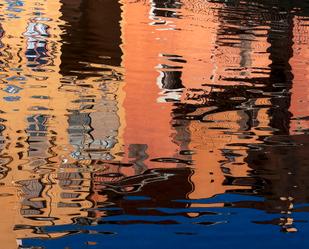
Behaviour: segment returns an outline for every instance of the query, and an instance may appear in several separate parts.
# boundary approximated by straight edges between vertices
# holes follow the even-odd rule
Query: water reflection
[[[307,213],[308,118],[308,90],[306,84],[309,76],[308,53],[308,2],[304,1],[164,1],[62,1],[25,1],[2,1],[1,7],[0,39],[1,121],[0,199],[7,208],[1,213],[0,238],[6,248],[69,248],[108,247],[169,248],[173,246],[201,248],[208,244],[213,248],[234,247],[246,248],[248,243],[254,247],[306,247]],[[290,235],[279,231],[297,233]]]
[[[61,39],[63,44],[61,48],[61,58],[60,73],[65,76],[69,76],[83,78],[104,75],[104,71],[110,71],[108,66],[120,66],[122,52],[120,47],[121,41],[121,33],[120,26],[121,12],[120,3],[111,0],[87,1],[80,0],[78,1],[68,1],[64,0],[59,2],[62,3],[60,11],[62,15],[61,18],[65,23],[61,25],[62,31]]]

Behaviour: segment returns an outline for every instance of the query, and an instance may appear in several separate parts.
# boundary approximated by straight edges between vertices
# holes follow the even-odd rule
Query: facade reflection
[[[59,19],[61,15],[60,10],[60,3],[56,1],[47,1],[38,9],[34,1],[21,1],[13,7],[10,1],[1,7],[4,14],[7,18],[2,25],[4,35],[2,39],[3,45],[1,57],[4,63],[1,71],[1,90],[0,97],[2,101],[1,118],[3,125],[3,147],[1,151],[1,164],[7,169],[6,176],[1,182],[1,187],[3,195],[2,204],[7,207],[1,214],[1,241],[6,248],[16,248],[16,238],[28,237],[34,231],[36,226],[59,224],[71,222],[71,213],[79,213],[80,209],[73,206],[69,209],[64,209],[60,203],[74,199],[63,200],[62,195],[63,190],[56,172],[62,159],[69,156],[71,148],[67,133],[68,126],[67,117],[68,109],[73,109],[75,104],[71,102],[77,97],[72,94],[59,90],[62,77],[59,73],[60,67],[60,34]],[[81,194],[80,204],[82,207],[87,206],[85,196]],[[83,175],[83,179],[88,177]]]
[[[255,224],[270,224],[279,226],[284,232],[296,232],[299,221],[293,217],[295,213],[307,212],[308,197],[306,180],[308,115],[307,103],[308,99],[306,82],[308,73],[308,22],[306,9],[300,2],[290,6],[262,1],[214,1],[113,1],[46,1],[37,8],[37,2],[25,0],[17,3],[8,3],[0,7],[6,19],[0,26],[1,110],[1,201],[8,208],[0,214],[3,223],[0,227],[0,239],[7,248],[16,248],[16,240],[22,249],[36,244],[35,238],[57,238],[81,233],[81,225],[89,233],[106,225],[146,224],[151,225],[187,225],[195,231],[194,226],[226,223],[229,218],[221,218],[218,208],[261,210],[277,216],[268,220],[249,220]],[[249,199],[227,201],[230,194]],[[215,201],[222,195],[223,200]],[[261,198],[255,201],[251,197]]]

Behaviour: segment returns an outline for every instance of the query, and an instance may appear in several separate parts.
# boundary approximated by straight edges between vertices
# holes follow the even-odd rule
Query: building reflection
[[[64,31],[60,38],[64,41],[62,48],[60,72],[64,77],[62,88],[75,91],[86,90],[83,94],[79,92],[79,99],[75,101],[80,103],[80,109],[70,110],[69,121],[69,130],[70,142],[74,147],[73,157],[76,159],[96,159],[113,160],[116,158],[115,151],[120,150],[118,146],[119,128],[121,124],[118,116],[121,111],[121,98],[122,87],[120,83],[122,76],[122,70],[117,66],[120,66],[122,53],[121,46],[120,15],[121,12],[120,5],[117,1],[68,1],[63,0],[61,8],[62,17],[61,18],[65,23],[63,26]],[[114,152],[108,152],[114,148]]]
[[[71,223],[71,214],[81,215],[81,208],[86,208],[88,202],[84,193],[79,194],[80,200],[78,206],[71,205],[77,197],[68,197],[71,190],[66,190],[62,173],[58,176],[59,165],[64,158],[68,158],[72,149],[67,132],[68,126],[67,117],[68,109],[76,109],[75,95],[61,90],[60,59],[60,34],[59,19],[61,15],[59,1],[46,1],[39,10],[33,1],[17,1],[4,4],[0,7],[6,17],[2,25],[2,38],[1,59],[3,63],[1,67],[1,85],[0,97],[2,101],[1,110],[2,139],[1,162],[4,176],[1,180],[1,201],[6,208],[1,214],[1,241],[6,248],[16,248],[16,238],[23,238],[32,236],[36,226]],[[79,187],[82,192],[88,190],[86,182],[87,174],[76,175],[82,179]]]
[[[189,157],[194,163],[194,168],[188,179],[194,186],[188,197],[196,199],[211,197],[217,194],[229,192],[238,193],[255,193],[255,187],[270,181],[267,177],[257,174],[261,169],[255,165],[256,150],[261,149],[266,155],[268,149],[262,144],[277,138],[279,134],[288,135],[291,115],[288,111],[291,100],[290,95],[286,94],[291,88],[294,83],[291,68],[289,61],[292,56],[293,33],[297,37],[297,31],[293,30],[293,16],[271,10],[266,15],[253,7],[252,12],[256,11],[255,16],[246,17],[246,5],[227,6],[219,11],[214,10],[208,18],[214,21],[218,15],[218,25],[211,29],[196,33],[204,37],[210,37],[208,55],[214,59],[210,62],[203,63],[204,70],[191,72],[185,69],[194,67],[190,63],[191,50],[190,43],[186,43],[184,37],[177,45],[181,44],[184,48],[169,47],[169,41],[160,45],[161,39],[160,35],[169,40],[169,36],[173,36],[172,42],[177,41],[177,25],[185,30],[182,21],[177,22],[177,10],[171,14],[169,10],[161,10],[155,16],[157,3],[153,2],[152,7],[137,3],[127,6],[124,2],[124,17],[127,25],[131,24],[132,29],[140,24],[146,22],[147,13],[151,13],[150,18],[154,27],[147,26],[145,43],[139,41],[140,47],[134,49],[135,61],[148,59],[148,63],[154,65],[149,58],[154,58],[158,55],[168,59],[170,64],[160,64],[156,67],[160,70],[157,81],[166,94],[175,89],[180,93],[180,98],[165,98],[166,102],[172,101],[176,107],[171,111],[173,118],[168,123],[177,126],[181,120],[193,120],[181,128],[189,130],[185,147],[190,151],[195,152]],[[156,156],[147,146],[151,145],[152,141],[141,146],[139,150],[146,151],[140,157],[146,161]],[[135,10],[140,8],[138,12],[144,14],[139,21],[134,20],[139,16],[134,13],[134,19],[125,19],[133,5]],[[124,63],[129,60],[130,44],[129,38],[124,40]],[[203,86],[190,82],[197,75],[210,80]],[[235,13],[243,15],[241,26],[237,27],[234,18]],[[284,212],[274,201],[271,207],[265,207],[265,211],[276,210]],[[143,49],[152,40],[154,46],[139,56],[139,49]],[[138,120],[137,124],[143,124],[149,120],[161,120],[153,116],[155,112],[151,112],[153,119]],[[277,200],[290,200],[281,193]],[[139,109],[148,107],[148,113],[151,107],[144,102],[143,108],[136,105]],[[133,129],[129,134],[134,134],[133,140],[138,140],[139,134],[135,136]],[[126,68],[126,80],[130,75],[130,69]],[[184,9],[183,14],[190,9],[183,3]],[[263,194],[266,199],[276,197]],[[126,102],[131,97],[128,89]],[[130,123],[126,122],[126,129],[130,129]],[[286,25],[281,25],[282,20],[286,20]],[[139,115],[127,114],[131,118]],[[151,163],[143,163],[142,168]],[[125,26],[123,31],[125,39],[126,32]],[[292,220],[284,218],[289,224]],[[228,12],[229,8],[233,8],[233,12]],[[281,52],[287,47],[287,53]],[[294,231],[287,227],[286,231]],[[227,62],[226,54],[230,56]],[[139,89],[142,93],[142,83]],[[157,45],[160,50],[155,51]],[[276,156],[274,152],[268,154]],[[263,27],[258,30],[254,27]],[[137,63],[128,63],[129,66]],[[283,40],[281,33],[285,35]],[[186,48],[190,54],[186,54]],[[126,111],[131,109],[125,107]],[[162,159],[163,164],[167,162]],[[152,136],[147,134],[147,138]],[[278,176],[279,172],[274,175]]]
[[[205,2],[197,4],[191,1],[135,1],[47,1],[37,18],[32,16],[33,2],[25,0],[18,19],[13,16],[0,26],[1,71],[2,90],[0,96],[3,101],[0,115],[3,126],[1,141],[1,177],[2,201],[10,208],[0,215],[6,223],[0,227],[7,248],[14,248],[16,238],[38,237],[53,238],[69,234],[73,231],[46,232],[46,227],[68,224],[106,224],[104,218],[119,213],[137,216],[164,216],[158,223],[170,224],[178,222],[169,218],[170,214],[157,208],[188,209],[180,212],[182,216],[194,218],[202,213],[191,213],[190,208],[201,207],[200,200],[228,193],[259,196],[265,198],[261,202],[248,201],[204,204],[204,207],[225,207],[260,209],[270,213],[283,214],[280,219],[268,221],[252,221],[257,223],[280,225],[283,231],[295,231],[293,213],[307,210],[293,207],[299,203],[307,203],[306,164],[308,110],[304,104],[308,99],[303,72],[308,72],[307,57],[307,22],[301,9],[291,14],[291,7],[284,13],[259,0],[259,5],[237,2]],[[6,11],[20,7],[8,5]],[[131,222],[124,220],[118,224],[126,224]],[[116,211],[105,207],[120,208]]]

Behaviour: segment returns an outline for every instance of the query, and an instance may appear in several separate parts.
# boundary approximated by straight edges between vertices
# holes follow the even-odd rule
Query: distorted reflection
[[[0,1],[0,80],[1,84],[0,131],[0,200],[4,210],[0,214],[0,240],[5,248],[33,249],[106,247],[111,248],[205,248],[207,244],[211,248],[291,248],[306,248],[309,244],[307,239],[309,202],[308,184],[309,114],[309,1],[275,1],[253,0],[236,1],[166,0],[135,1],[123,0],[87,0]]]

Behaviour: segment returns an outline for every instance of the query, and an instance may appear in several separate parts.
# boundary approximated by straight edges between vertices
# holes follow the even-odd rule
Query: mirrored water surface
[[[305,0],[146,0],[0,0],[0,235],[1,249],[43,249],[132,248],[136,249],[205,248],[309,248],[309,212],[309,1]]]

